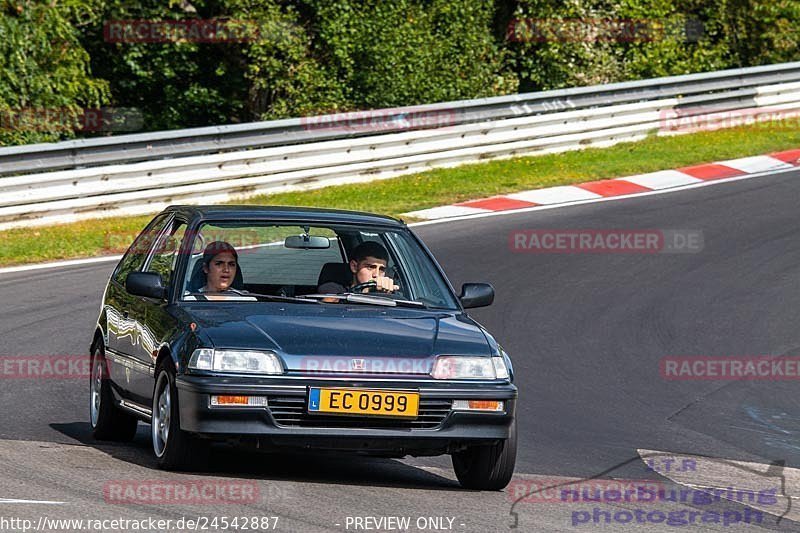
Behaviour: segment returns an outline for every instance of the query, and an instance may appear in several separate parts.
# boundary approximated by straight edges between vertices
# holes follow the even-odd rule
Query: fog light
[[[491,400],[454,400],[452,407],[453,410],[482,411],[487,411],[496,412],[503,411],[504,408],[503,401]]]
[[[211,395],[211,406],[242,406],[267,407],[267,397],[259,396],[245,396],[223,395]]]

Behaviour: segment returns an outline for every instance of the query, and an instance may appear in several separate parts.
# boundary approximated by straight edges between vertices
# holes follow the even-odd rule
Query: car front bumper
[[[428,380],[388,380],[326,379],[238,378],[211,376],[182,375],[177,378],[181,429],[208,437],[224,438],[228,437],[251,438],[267,446],[284,446],[319,449],[355,450],[368,453],[435,454],[451,452],[470,444],[488,443],[507,438],[514,418],[517,389],[513,384],[506,382],[451,382]],[[415,421],[333,415],[323,416],[308,414],[306,405],[309,387],[327,387],[417,391],[420,395],[420,416]],[[231,395],[264,396],[268,398],[269,407],[211,406],[211,395]],[[455,411],[446,407],[455,399],[474,400],[501,400],[505,403],[503,412]]]

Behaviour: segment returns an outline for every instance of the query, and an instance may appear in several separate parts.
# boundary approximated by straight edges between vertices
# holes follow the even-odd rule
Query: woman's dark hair
[[[227,252],[232,254],[238,263],[238,254],[233,246],[224,241],[215,241],[207,245],[203,253],[203,264],[209,265],[213,258],[221,253]]]

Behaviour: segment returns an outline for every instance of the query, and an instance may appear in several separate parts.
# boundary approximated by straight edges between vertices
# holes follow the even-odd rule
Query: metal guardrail
[[[655,131],[670,134],[663,126],[673,114],[687,117],[741,110],[753,109],[800,113],[800,62],[465,101],[334,115],[23,146],[0,149],[0,205],[0,228],[55,223],[111,215],[150,213],[172,203],[215,203],[257,194],[384,178],[436,167],[493,158],[607,145],[641,138]]]

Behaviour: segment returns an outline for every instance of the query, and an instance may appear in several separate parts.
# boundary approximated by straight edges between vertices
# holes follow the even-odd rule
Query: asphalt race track
[[[322,455],[271,456],[228,447],[214,449],[211,472],[181,475],[157,470],[151,457],[148,426],[141,424],[135,443],[122,445],[97,442],[90,437],[87,379],[2,379],[0,392],[0,531],[22,531],[22,522],[2,522],[11,518],[30,519],[34,527],[43,519],[191,519],[208,516],[207,532],[214,517],[278,517],[276,531],[515,531],[616,531],[800,531],[800,406],[797,381],[672,381],[662,378],[658,363],[665,356],[800,356],[800,174],[795,172],[652,196],[415,227],[442,264],[456,288],[466,281],[489,281],[497,290],[495,305],[472,313],[497,337],[514,359],[516,382],[520,389],[518,475],[507,492],[471,492],[458,488],[448,458],[391,460]],[[0,275],[0,356],[86,354],[111,263]],[[704,247],[691,253],[521,253],[510,250],[509,234],[525,229],[684,230],[701,233]],[[257,497],[247,502],[208,504],[121,503],[108,498],[108,487],[155,480],[171,483],[199,480],[256,487]],[[690,501],[559,501],[518,492],[520,487],[543,487],[580,478],[647,480],[671,491],[687,491]],[[691,501],[697,486],[743,487],[777,495],[760,503],[758,520],[744,504],[724,498],[712,502]],[[666,524],[664,516],[697,511],[694,524]],[[409,517],[409,529],[400,529],[388,517]],[[248,530],[272,531],[271,522]],[[669,453],[685,459],[672,464]]]

